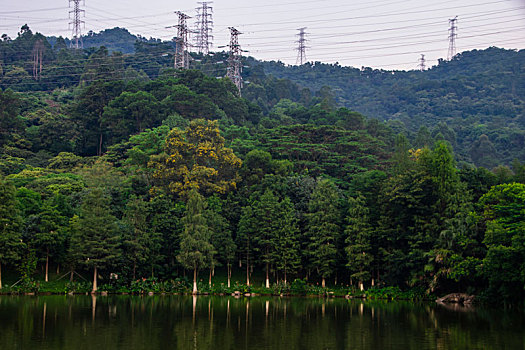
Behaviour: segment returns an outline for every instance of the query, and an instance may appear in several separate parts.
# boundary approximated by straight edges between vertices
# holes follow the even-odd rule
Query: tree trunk
[[[249,262],[247,257],[246,266],[246,272],[247,286],[250,286],[250,282],[249,267]]]
[[[59,275],[60,273],[60,264],[57,264],[56,274]]]
[[[266,267],[266,288],[270,288],[269,277],[269,265],[267,262]]]
[[[363,291],[364,289],[363,282],[361,281],[359,281],[359,287],[360,291]]]
[[[103,137],[102,132],[100,135],[98,148],[97,151],[97,155],[100,156],[101,156],[101,152],[102,146]]]
[[[325,283],[325,279],[323,276],[322,281],[322,287],[325,288],[326,284]]]
[[[209,285],[211,288],[212,282],[212,268],[210,268],[209,275]]]
[[[2,267],[0,262],[0,289],[2,289]]]
[[[194,271],[193,288],[193,293],[194,295],[197,294],[197,269],[195,266]]]
[[[287,284],[287,272],[285,268],[284,273],[284,284]]]
[[[93,288],[92,293],[95,293],[96,292],[98,288],[97,287],[97,266],[94,267],[93,284]]]
[[[46,258],[45,275],[45,282],[48,282],[48,277],[49,261],[49,248],[47,248],[46,253]]]
[[[74,276],[74,270],[75,269],[71,268],[70,273],[70,282],[73,282]]]
[[[97,155],[100,156],[101,156],[102,150],[103,137],[102,128],[102,112],[100,112],[99,115],[99,128],[100,132],[99,143],[97,151]]]
[[[227,264],[227,273],[228,277],[227,284],[228,288],[230,288],[231,280],[231,274],[232,268],[230,264]]]

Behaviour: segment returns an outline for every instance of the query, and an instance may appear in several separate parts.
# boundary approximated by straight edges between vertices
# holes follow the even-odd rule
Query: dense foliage
[[[95,290],[99,277],[132,288],[162,280],[156,287],[178,291],[187,271],[193,272],[195,288],[204,288],[198,273],[209,273],[209,290],[213,291],[214,274],[226,276],[230,287],[232,273],[249,288],[256,283],[285,292],[292,280],[294,289],[320,288],[326,284],[342,286],[348,290],[395,288],[438,294],[460,290],[510,302],[522,301],[525,295],[525,216],[525,170],[521,149],[505,158],[516,158],[511,167],[477,168],[453,153],[459,142],[452,128],[443,123],[411,133],[412,128],[366,116],[337,105],[331,90],[322,87],[314,94],[299,89],[294,83],[265,76],[254,68],[249,72],[252,82],[241,97],[228,78],[217,79],[197,70],[179,71],[160,69],[140,41],[135,55],[109,54],[106,49],[80,51],[57,48],[50,49],[48,62],[59,62],[61,57],[79,56],[77,66],[68,66],[62,80],[46,79],[44,68],[38,77],[25,76],[15,83],[2,76],[0,98],[0,273],[8,271],[9,284],[19,275],[30,286],[39,267],[48,279],[51,267],[57,271],[65,267],[72,279],[77,272],[91,273]],[[38,37],[25,28],[16,40],[2,42],[2,60],[11,73],[19,60],[6,50],[34,44]],[[157,68],[131,74],[137,54]],[[470,146],[491,150],[489,134]],[[460,101],[448,101],[447,114],[465,106]],[[516,86],[515,106],[523,104],[519,90]],[[438,70],[449,64],[453,72],[456,62],[439,64]],[[498,115],[505,124],[511,119]]]

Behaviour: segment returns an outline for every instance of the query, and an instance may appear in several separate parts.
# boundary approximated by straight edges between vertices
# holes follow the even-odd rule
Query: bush
[[[295,279],[292,283],[290,287],[290,290],[292,294],[301,295],[306,295],[307,293],[307,286],[308,288],[306,281],[302,279]]]
[[[73,293],[87,293],[91,291],[92,289],[92,284],[88,282],[68,282],[65,287],[65,292],[68,293],[72,292]]]

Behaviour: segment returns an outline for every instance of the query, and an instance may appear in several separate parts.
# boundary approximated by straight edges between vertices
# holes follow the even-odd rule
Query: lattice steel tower
[[[304,28],[299,28],[299,34],[295,34],[300,38],[295,42],[299,44],[298,45],[297,49],[298,53],[297,57],[296,64],[303,65],[306,61],[306,45],[305,45],[307,41],[305,37],[306,33],[305,31],[306,27],[302,27]]]
[[[210,1],[204,2],[197,2],[201,5],[197,9],[196,23],[196,27],[195,34],[196,32],[195,42],[198,52],[205,55],[209,54],[209,51],[212,44],[213,35],[211,35],[213,23],[212,16],[213,11],[213,7],[209,6],[212,2]]]
[[[188,49],[189,45],[188,38],[189,30],[187,26],[187,19],[191,18],[191,17],[179,11],[174,12],[178,15],[178,25],[174,26],[178,29],[176,43],[175,60],[174,65],[175,69],[189,69],[189,54]]]
[[[228,46],[230,49],[228,60],[227,77],[229,77],[236,86],[240,95],[243,84],[241,73],[242,73],[242,60],[241,62],[242,54],[242,50],[238,42],[238,37],[241,33],[237,29],[233,27],[229,27],[231,35],[230,43]]]
[[[85,22],[81,20],[81,15],[84,14],[85,16],[85,10],[80,9],[80,0],[69,0],[69,7],[71,7],[71,3],[73,3],[73,10],[69,11],[69,18],[72,20],[69,23],[70,27],[72,30],[72,39],[70,45],[71,48],[77,48],[75,49],[83,48],[82,36],[81,31],[81,26],[85,24]],[[82,1],[83,5],[85,5],[85,1]]]
[[[448,54],[447,58],[450,62],[453,58],[456,54],[456,43],[455,39],[457,38],[457,20],[458,16],[454,17],[456,18],[450,19],[449,20],[450,27],[449,30],[449,45]]]
[[[421,58],[419,60],[419,64],[418,66],[420,71],[425,71],[426,69],[426,64],[425,55],[423,54],[421,54]]]

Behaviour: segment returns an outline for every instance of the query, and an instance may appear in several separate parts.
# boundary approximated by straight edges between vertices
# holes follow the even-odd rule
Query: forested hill
[[[459,53],[452,61],[440,61],[438,65],[425,71],[392,71],[345,67],[335,64],[310,63],[300,66],[287,66],[278,62],[262,62],[250,57],[245,58],[243,75],[246,81],[242,95],[261,109],[266,125],[287,124],[294,120],[309,121],[312,115],[303,112],[323,100],[327,108],[345,107],[369,118],[385,121],[394,134],[404,133],[413,147],[420,147],[441,139],[447,140],[452,146],[461,166],[476,165],[491,169],[499,165],[510,166],[514,160],[525,162],[525,50],[519,51],[491,48],[484,50]],[[139,79],[145,81],[158,78],[173,66],[174,43],[136,36],[121,28],[108,29],[98,33],[89,32],[83,39],[85,50],[68,50],[69,42],[62,38],[46,38],[24,25],[15,39],[4,36],[0,44],[0,88],[18,91],[51,91],[62,88],[69,88],[101,79],[108,81]],[[204,57],[194,54],[190,65],[211,77],[223,77],[226,73],[227,52],[220,52]],[[41,52],[41,60],[35,64],[35,52]]]
[[[502,163],[509,164],[513,158],[525,159],[525,50],[518,51],[490,48],[485,50],[464,52],[458,55],[451,61],[440,61],[438,65],[426,71],[390,71],[365,68],[360,69],[320,63],[308,64],[301,66],[287,66],[277,62],[261,62],[266,74],[290,80],[313,91],[318,91],[324,86],[330,86],[338,104],[371,117],[389,121],[391,126],[412,136],[412,140],[416,140],[419,129],[424,126],[437,132],[442,131],[443,136],[453,144],[460,158],[489,168]]]

